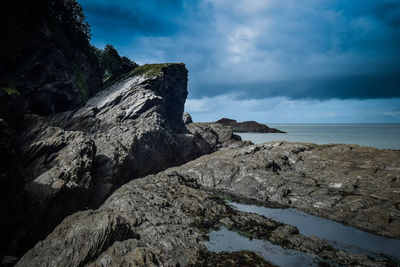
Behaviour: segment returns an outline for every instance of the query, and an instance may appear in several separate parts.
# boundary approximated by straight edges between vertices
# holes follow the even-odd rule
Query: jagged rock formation
[[[281,132],[255,122],[240,123],[225,118],[215,123],[193,123],[188,113],[182,117],[187,93],[187,71],[184,64],[154,64],[139,67],[126,58],[121,58],[112,46],[106,47],[99,66],[99,51],[88,44],[88,26],[78,3],[73,0],[55,0],[33,1],[24,0],[11,3],[1,10],[0,69],[0,252],[3,264],[13,264],[19,259],[17,266],[107,266],[144,265],[155,266],[216,265],[273,266],[252,252],[214,253],[206,250],[202,242],[207,239],[205,231],[223,225],[231,229],[247,232],[250,237],[268,240],[283,247],[307,252],[343,265],[383,265],[387,263],[336,249],[320,239],[301,235],[295,227],[277,222],[261,216],[234,210],[211,191],[219,190],[261,203],[272,202],[297,208],[387,236],[400,237],[399,192],[399,152],[377,150],[355,146],[324,146],[285,143],[256,145],[243,141],[232,132]],[[165,171],[169,167],[178,165],[215,151],[216,153]],[[115,64],[108,64],[107,57],[112,57]]]
[[[200,137],[199,140],[204,140],[209,147],[210,147],[209,151],[218,151],[216,150],[235,148],[246,146],[252,144],[250,141],[242,141],[241,137],[237,135],[233,134],[232,128],[224,126],[218,123],[191,123],[186,125],[187,129],[195,136]]]
[[[287,248],[295,249],[314,254],[326,260],[330,260],[343,265],[356,265],[373,266],[385,263],[360,255],[352,255],[332,247],[322,240],[301,235],[295,227],[277,222],[255,214],[251,214],[234,210],[218,197],[202,189],[187,171],[194,164],[188,164],[160,173],[131,181],[113,193],[99,209],[83,211],[67,217],[45,240],[40,242],[19,261],[17,266],[41,266],[45,265],[62,266],[119,266],[123,265],[174,266],[200,265],[209,262],[215,263],[225,258],[225,265],[237,258],[235,253],[216,254],[206,251],[202,243],[205,239],[204,230],[221,224],[231,228],[248,232],[251,237],[265,239]],[[266,262],[252,254],[247,254],[248,262],[267,266]],[[204,157],[195,162],[208,161],[206,157],[217,158],[220,153],[238,152],[245,149],[227,151]]]
[[[204,187],[221,190],[242,197],[260,201],[266,203],[270,202],[300,209],[306,212],[348,224],[375,233],[400,239],[400,214],[399,210],[400,172],[400,152],[392,150],[382,150],[354,145],[320,145],[300,143],[268,143],[259,145],[253,145],[238,149],[224,151],[200,158],[185,165],[178,172],[183,176],[195,180]]]
[[[193,123],[191,115],[189,113],[185,112],[183,115],[183,119],[182,117],[184,124],[188,124]]]
[[[255,121],[250,121],[238,122],[235,120],[224,118],[221,119],[216,122],[225,126],[228,126],[232,127],[233,131],[236,132],[245,132],[266,133],[286,133],[284,132],[274,128],[270,128],[267,126],[263,124],[261,124]]]
[[[14,231],[7,231],[7,238],[3,239],[2,247],[14,256],[24,252],[49,233],[65,216],[88,207],[98,207],[110,193],[129,180],[158,172],[171,166],[182,164],[199,156],[216,150],[213,144],[209,144],[204,140],[187,132],[182,120],[183,108],[187,93],[187,71],[184,64],[158,64],[139,67],[119,81],[90,99],[84,107],[76,110],[51,115],[45,118],[35,115],[27,115],[16,129],[16,134],[2,133],[2,150],[7,151],[4,155],[17,162],[9,170],[14,176],[23,178],[15,179],[6,172],[1,183],[15,183],[15,185],[4,185],[10,193],[15,191],[25,199],[23,207],[17,209],[23,218],[14,218],[19,222],[17,227],[10,227],[12,221],[3,220],[5,229],[17,229]],[[9,142],[15,145],[18,155],[15,160],[14,152],[6,144],[13,135],[19,141]],[[16,197],[10,196],[9,202],[17,201]],[[23,167],[18,168],[19,158]]]
[[[185,126],[182,119],[184,100],[186,96],[187,72],[183,64],[157,64],[137,68],[118,82],[93,97],[80,109],[52,115],[45,118],[28,114],[14,134],[3,121],[4,129],[0,134],[3,141],[0,146],[11,159],[21,163],[23,171],[10,169],[13,174],[24,178],[14,181],[15,185],[6,185],[16,192],[14,200],[26,199],[21,207],[15,206],[22,218],[15,217],[19,224],[12,228],[12,220],[1,222],[17,232],[6,235],[5,244],[11,256],[18,255],[54,230],[45,240],[38,243],[19,261],[18,266],[54,265],[59,266],[106,266],[130,264],[165,265],[190,265],[221,262],[244,261],[267,266],[267,262],[247,252],[218,254],[206,251],[202,243],[206,238],[203,231],[221,224],[230,228],[249,232],[252,237],[265,239],[284,247],[314,254],[321,258],[347,265],[377,265],[384,263],[362,256],[351,255],[332,247],[322,240],[302,236],[295,227],[276,222],[261,216],[234,210],[209,190],[220,190],[244,198],[290,206],[388,236],[399,237],[400,229],[397,197],[400,155],[399,151],[386,151],[347,145],[319,146],[311,144],[282,143],[258,145],[251,145],[234,135],[231,128],[217,123],[190,123]],[[178,165],[204,154],[217,150],[221,151],[157,174],[134,180],[118,189],[101,205],[103,199],[129,180],[158,172],[170,166]],[[54,229],[62,219],[76,210],[82,210],[68,217]],[[19,146],[15,149],[13,138],[19,139]],[[2,183],[12,181],[2,177]],[[12,209],[4,208],[9,213]]]

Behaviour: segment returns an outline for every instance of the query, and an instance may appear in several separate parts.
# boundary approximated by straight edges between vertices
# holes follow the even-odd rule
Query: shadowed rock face
[[[101,90],[103,72],[86,35],[73,22],[77,19],[71,12],[72,1],[55,0],[35,2],[26,0],[22,0],[17,3],[9,2],[7,7],[0,11],[2,22],[0,48],[0,88],[12,88],[18,92],[19,98],[10,100],[18,106],[19,112],[46,115],[56,112],[60,112],[83,106],[88,98]],[[0,109],[0,116],[4,118],[7,114]],[[0,94],[0,103],[3,98]]]
[[[255,214],[251,214],[234,210],[217,196],[202,189],[198,183],[187,174],[187,169],[193,165],[189,164],[132,181],[118,189],[96,210],[82,211],[68,217],[44,240],[40,242],[19,261],[17,266],[81,266],[85,264],[89,266],[119,266],[123,265],[178,266],[224,263],[223,265],[241,262],[257,266],[270,266],[264,260],[249,252],[215,254],[207,251],[202,243],[206,238],[204,230],[221,225],[240,231],[244,231],[253,238],[264,239],[287,248],[300,250],[345,265],[368,265],[385,264],[361,255],[352,255],[332,247],[322,240],[301,235],[295,227],[277,222]],[[208,157],[212,158],[227,152],[219,152]]]
[[[7,7],[0,11],[3,27],[1,27],[0,56],[0,88],[14,88],[20,96],[15,99],[6,99],[18,105],[18,111],[22,113],[31,113],[46,115],[56,112],[60,112],[83,106],[88,98],[101,90],[103,72],[86,36],[71,23],[72,18],[68,16],[68,1],[58,0],[37,2],[22,0],[17,3],[11,2],[7,3]],[[4,118],[9,114],[0,108],[0,116]],[[0,103],[4,99],[0,93]]]
[[[189,132],[196,136],[201,140],[204,140],[209,146],[211,151],[214,151],[235,148],[246,146],[252,144],[250,141],[242,141],[240,136],[234,134],[231,127],[224,126],[218,123],[208,123],[192,123],[185,125]]]
[[[1,202],[0,209],[0,234],[1,238],[0,247],[0,251],[5,251],[5,245],[12,241],[13,233],[17,230],[23,214],[24,204],[24,199],[21,190],[24,184],[24,176],[23,167],[15,147],[17,141],[15,135],[15,133],[3,119],[0,119],[0,198]]]
[[[223,118],[215,122],[226,126],[230,126],[234,132],[245,132],[266,133],[286,133],[284,132],[274,128],[270,128],[267,126],[263,124],[261,124],[255,121],[252,121],[238,122],[235,120],[224,118]]]
[[[24,252],[45,236],[66,216],[80,210],[99,206],[108,195],[120,186],[132,179],[155,173],[172,166],[181,164],[214,150],[213,145],[187,132],[182,121],[183,108],[187,92],[187,71],[184,64],[165,64],[155,72],[129,75],[93,97],[80,109],[52,115],[45,118],[35,115],[27,115],[17,128],[15,136],[19,142],[13,142],[22,165],[21,171],[10,174],[6,172],[2,180],[6,182],[15,181],[15,186],[10,186],[10,192],[17,192],[9,202],[20,202],[19,195],[23,196],[25,206],[18,209],[23,218],[18,218],[18,227],[8,233],[9,238],[2,240],[2,245],[9,255],[17,255]],[[3,149],[9,153],[13,151],[5,146],[11,135],[5,133]]]
[[[184,113],[182,118],[185,125],[188,124],[193,123],[191,115],[188,113],[186,112]]]

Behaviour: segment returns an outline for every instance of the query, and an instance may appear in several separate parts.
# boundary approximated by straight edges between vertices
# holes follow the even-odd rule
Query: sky
[[[167,62],[184,62],[189,71],[188,98],[185,107],[195,121],[215,121],[222,117],[244,120],[255,120],[266,123],[400,123],[400,0],[182,0],[77,0],[82,6],[92,31],[92,44],[100,48],[111,43],[121,54],[140,64]]]

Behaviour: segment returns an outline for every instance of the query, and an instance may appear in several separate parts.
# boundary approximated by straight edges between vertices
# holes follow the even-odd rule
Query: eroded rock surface
[[[157,75],[150,77],[143,75],[134,76],[117,83],[88,101],[84,107],[76,111],[58,114],[51,117],[54,123],[65,129],[88,133],[94,141],[97,148],[95,174],[99,179],[96,184],[99,197],[106,195],[112,190],[133,178],[140,177],[150,173],[155,173],[173,165],[181,164],[203,154],[192,146],[182,157],[180,151],[180,140],[176,135],[184,133],[185,129],[181,118],[187,93],[187,70],[183,64],[166,64]]]
[[[186,125],[189,132],[196,136],[201,140],[204,140],[210,147],[211,151],[214,151],[228,149],[242,147],[252,144],[250,141],[242,141],[241,137],[234,134],[231,127],[220,125],[222,124],[216,123],[199,122],[197,123],[191,123]]]
[[[271,202],[300,209],[309,213],[352,225],[365,230],[390,237],[400,238],[400,152],[392,150],[382,150],[354,145],[320,145],[300,143],[284,143],[253,145],[238,149],[222,151],[200,158],[185,165],[179,169],[180,174],[188,178],[197,180],[199,184],[205,187],[221,190],[246,198],[250,198],[265,203]]]
[[[191,115],[189,113],[185,112],[183,115],[182,119],[185,125],[186,124],[193,123]]]
[[[182,164],[199,156],[213,151],[215,146],[187,131],[182,120],[183,109],[187,93],[187,70],[183,64],[146,65],[143,72],[139,66],[135,71],[92,98],[80,109],[52,115],[46,118],[35,115],[26,115],[23,121],[19,123],[15,134],[5,133],[0,136],[3,143],[2,148],[8,158],[4,163],[12,160],[11,166],[16,166],[3,174],[2,180],[11,185],[4,185],[12,195],[9,203],[22,203],[23,208],[15,209],[22,218],[13,217],[18,223],[14,232],[13,228],[7,227],[10,237],[1,241],[5,249],[5,255],[17,256],[33,246],[38,240],[42,239],[66,216],[76,211],[98,206],[118,187],[130,180],[163,170],[171,166]],[[16,157],[13,156],[13,147],[8,142],[16,144]],[[12,136],[18,141],[10,142]],[[22,168],[17,169],[19,160]],[[6,215],[13,206],[9,205]],[[6,225],[13,223],[7,219]],[[20,194],[25,201],[20,201]]]
[[[352,265],[360,264],[372,266],[385,263],[376,261],[364,256],[355,256],[333,248],[324,241],[300,235],[295,227],[277,222],[255,214],[250,214],[234,210],[218,197],[200,188],[196,181],[183,176],[175,169],[131,181],[113,193],[99,209],[80,212],[66,218],[45,240],[40,242],[19,261],[17,266],[81,266],[86,264],[90,266],[123,266],[127,265],[174,266],[200,265],[205,263],[232,262],[244,262],[267,266],[266,262],[253,254],[245,252],[218,254],[207,252],[202,242],[207,238],[203,230],[215,227],[220,224],[236,229],[249,232],[251,236],[267,240],[288,248],[292,248],[315,254],[322,258],[329,259],[341,264]]]

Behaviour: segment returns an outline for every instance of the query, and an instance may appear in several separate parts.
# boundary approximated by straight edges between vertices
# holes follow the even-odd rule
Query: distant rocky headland
[[[267,241],[280,247],[312,255],[323,267],[331,264],[357,266],[394,266],[397,260],[389,257],[356,254],[346,249],[336,247],[322,238],[306,236],[291,224],[278,222],[264,216],[237,210],[230,206],[226,198],[268,206],[291,207],[387,237],[400,239],[400,151],[381,150],[353,145],[320,145],[300,143],[275,142],[257,145],[242,139],[233,132],[282,132],[251,121],[241,123],[228,119],[207,123],[193,122],[189,115],[183,112],[187,94],[188,71],[183,63],[148,64],[141,66],[123,57],[110,45],[102,51],[89,45],[83,19],[75,26],[70,22],[80,14],[77,1],[29,1],[21,10],[17,4],[9,9],[9,22],[15,23],[23,34],[11,33],[0,41],[7,51],[1,50],[0,111],[0,252],[2,266],[275,266],[252,251],[216,252],[207,250],[204,244],[210,230],[223,226],[249,238]],[[25,17],[32,9],[42,16]]]
[[[265,124],[261,124],[255,121],[250,121],[238,122],[235,120],[226,118],[222,118],[216,122],[225,126],[230,126],[234,132],[243,133],[251,132],[256,133],[286,133],[284,132],[274,128],[270,128],[266,125]]]

